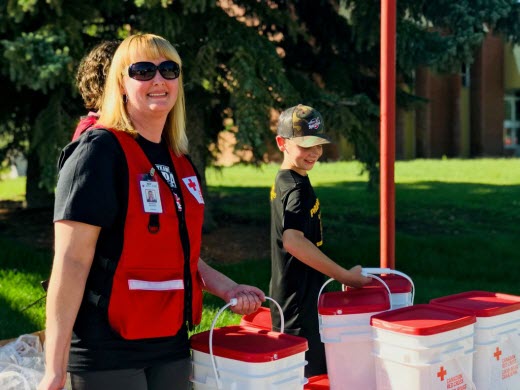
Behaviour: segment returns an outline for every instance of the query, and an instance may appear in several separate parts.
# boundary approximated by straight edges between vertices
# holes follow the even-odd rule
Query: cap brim
[[[292,141],[299,146],[304,147],[310,147],[318,145],[327,144],[331,142],[327,139],[322,137],[314,136],[303,136],[301,137],[295,137],[291,138],[291,142]]]

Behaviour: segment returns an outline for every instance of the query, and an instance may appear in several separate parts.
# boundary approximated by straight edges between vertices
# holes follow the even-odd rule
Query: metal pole
[[[381,267],[395,269],[395,197],[394,174],[395,146],[395,91],[396,35],[396,0],[381,0],[381,41],[380,64],[380,179],[380,261]]]

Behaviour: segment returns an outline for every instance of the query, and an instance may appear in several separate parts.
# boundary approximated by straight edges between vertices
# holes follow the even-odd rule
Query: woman
[[[187,155],[184,97],[180,57],[171,44],[159,35],[131,35],[121,43],[114,56],[107,80],[98,126],[104,129],[93,129],[65,148],[60,159],[60,175],[56,192],[55,215],[55,254],[47,297],[46,350],[46,371],[39,390],[63,389],[68,364],[73,389],[122,389],[129,390],[188,389],[190,370],[188,328],[200,321],[203,289],[228,301],[235,296],[239,300],[233,311],[242,314],[253,313],[265,298],[261,290],[251,286],[239,285],[206,264],[199,257],[204,203],[197,174]],[[147,201],[147,191],[153,191],[155,202]]]
[[[113,56],[121,41],[112,40],[114,41],[104,41],[96,45],[80,62],[76,76],[76,82],[78,90],[83,100],[85,107],[89,112],[86,116],[81,117],[73,135],[72,141],[76,140],[81,134],[93,126],[97,121],[99,117],[99,112],[102,101],[103,90]]]

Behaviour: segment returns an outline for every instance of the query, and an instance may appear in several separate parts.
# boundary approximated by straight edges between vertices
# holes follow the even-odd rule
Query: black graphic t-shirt
[[[303,176],[292,170],[280,170],[277,174],[270,196],[271,212],[271,271],[270,296],[281,305],[284,316],[286,333],[306,337],[309,342],[309,350],[305,358],[310,362],[323,360],[323,367],[315,367],[319,373],[326,373],[324,349],[320,339],[318,321],[317,302],[319,291],[325,280],[325,275],[305,264],[293,256],[284,249],[282,239],[283,232],[288,229],[300,230],[308,240],[320,247],[323,241],[322,235],[321,214],[319,201],[314,192],[308,176]],[[281,324],[281,319],[276,307],[271,305],[272,322],[275,329],[279,331]]]
[[[168,185],[173,190],[178,188],[172,169],[172,162],[165,142],[163,139],[160,143],[156,143],[149,141],[143,137],[137,136],[137,141],[151,162],[153,162],[156,170],[160,172]]]

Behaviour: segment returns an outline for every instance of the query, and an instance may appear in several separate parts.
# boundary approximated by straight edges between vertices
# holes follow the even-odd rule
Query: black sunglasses
[[[138,62],[130,65],[128,69],[128,76],[136,80],[143,81],[147,81],[152,79],[155,77],[157,70],[158,70],[162,77],[167,80],[172,80],[178,78],[180,74],[180,65],[173,61],[169,60],[161,63],[158,66],[151,62]]]

